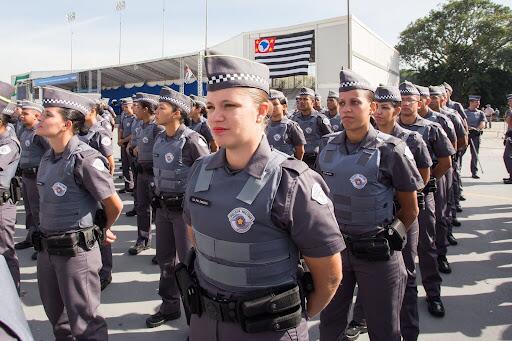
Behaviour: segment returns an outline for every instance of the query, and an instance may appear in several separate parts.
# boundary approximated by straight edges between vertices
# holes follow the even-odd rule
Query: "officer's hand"
[[[112,244],[117,238],[117,237],[110,229],[106,229],[105,232],[105,236],[104,245]]]

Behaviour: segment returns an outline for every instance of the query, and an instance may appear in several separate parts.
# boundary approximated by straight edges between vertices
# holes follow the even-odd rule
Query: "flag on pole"
[[[295,33],[277,36],[260,38],[255,40],[255,60],[268,66],[270,70],[270,78],[278,78],[296,75],[308,75],[308,67],[311,59],[314,36],[314,30]]]
[[[185,64],[184,71],[185,71],[184,80],[185,83],[188,84],[192,83],[195,79],[197,79],[190,68],[187,64]]]

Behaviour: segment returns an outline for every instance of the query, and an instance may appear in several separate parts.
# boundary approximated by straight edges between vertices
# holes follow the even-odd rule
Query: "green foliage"
[[[454,87],[454,98],[464,103],[467,102],[467,95],[471,93],[482,95],[482,104],[491,104],[495,106],[501,106],[506,102],[504,94],[512,92],[512,11],[509,7],[496,4],[489,0],[451,0],[439,8],[431,11],[428,15],[410,24],[400,35],[399,42],[396,47],[401,55],[402,61],[407,70],[402,72],[402,76],[421,84],[440,84],[445,80]]]

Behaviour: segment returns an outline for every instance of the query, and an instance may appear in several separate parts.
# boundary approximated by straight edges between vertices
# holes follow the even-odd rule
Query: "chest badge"
[[[310,134],[312,133],[312,128],[311,127],[307,127],[306,129],[305,127],[305,133]]]
[[[131,125],[131,123],[129,121],[127,124],[127,127],[130,127]]]
[[[338,131],[339,130],[339,126],[337,125],[333,125],[332,128],[336,131]]]
[[[273,137],[275,141],[279,141],[281,139],[281,135],[277,134],[276,133]]]
[[[170,153],[166,153],[165,156],[165,160],[167,163],[171,163],[174,159],[174,155],[173,154],[169,152]]]
[[[52,187],[52,189],[55,195],[59,197],[60,197],[64,196],[67,190],[67,186],[62,183],[58,182],[56,182]]]
[[[142,140],[143,143],[147,144],[149,141],[149,139],[147,137],[143,137]]]
[[[7,145],[4,145],[0,147],[0,155],[6,155],[10,153],[11,152],[11,148]]]
[[[364,175],[360,174],[354,174],[350,179],[351,182],[355,189],[363,189],[366,185],[367,183],[367,179]]]
[[[250,229],[254,222],[255,218],[252,213],[248,210],[244,208],[235,208],[227,216],[233,230],[239,233],[246,233]]]
[[[107,136],[106,136],[101,139],[101,144],[105,146],[110,146],[112,142],[110,138]]]

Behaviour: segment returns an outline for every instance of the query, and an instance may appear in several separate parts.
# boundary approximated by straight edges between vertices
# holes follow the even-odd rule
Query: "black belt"
[[[58,235],[47,236],[36,230],[32,235],[32,242],[36,251],[42,251],[46,250],[48,254],[53,255],[73,257],[79,253],[79,247],[85,251],[88,251],[92,249],[96,242],[101,240],[101,230],[98,226],[94,226],[77,231]]]
[[[22,175],[23,176],[31,177],[36,176],[38,171],[38,167],[33,167],[31,168],[23,168],[21,169]]]
[[[377,234],[377,235],[365,237],[354,236],[343,234],[346,244],[353,255],[357,258],[369,261],[385,261],[389,260],[391,255],[391,251],[388,240],[384,237]]]
[[[294,287],[277,294],[271,294],[257,299],[245,301],[220,300],[210,297],[202,292],[201,297],[201,307],[204,314],[213,320],[236,323],[239,323],[244,331],[248,333],[256,333],[266,331],[283,331],[295,327],[300,323],[302,316],[301,298],[298,285]]]
[[[160,207],[175,211],[182,211],[184,194],[180,193],[182,194],[177,194],[173,195],[169,194],[162,194],[156,198],[159,200]]]
[[[153,164],[151,163],[141,163],[139,162],[136,164],[137,170],[140,174],[141,173],[152,175],[153,175]]]

